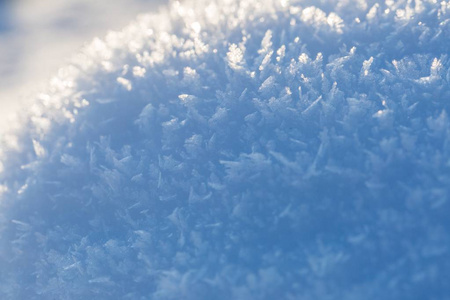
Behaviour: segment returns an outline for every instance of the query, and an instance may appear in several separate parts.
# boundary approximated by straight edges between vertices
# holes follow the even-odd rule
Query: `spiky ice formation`
[[[71,65],[63,69],[21,117],[17,131],[3,137],[1,152],[0,253],[0,294],[2,299],[443,299],[450,294],[450,238],[449,203],[450,181],[449,66],[450,2],[430,1],[307,1],[199,0],[172,4],[168,11],[142,17],[123,30],[87,46]]]

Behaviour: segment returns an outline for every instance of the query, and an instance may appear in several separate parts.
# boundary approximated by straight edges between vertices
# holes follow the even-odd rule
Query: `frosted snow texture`
[[[81,53],[73,64],[61,70],[48,87],[24,113],[14,133],[3,137],[1,159],[0,295],[2,299],[448,299],[450,292],[450,221],[449,217],[450,171],[450,77],[448,52],[450,48],[450,1],[429,1],[309,1],[197,0],[182,5],[174,2],[166,12],[141,18],[122,31],[109,34],[104,41],[96,40]]]

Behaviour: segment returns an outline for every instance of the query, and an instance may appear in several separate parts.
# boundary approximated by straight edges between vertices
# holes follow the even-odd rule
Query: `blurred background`
[[[18,108],[18,104],[35,90],[47,82],[50,77],[62,66],[86,43],[96,37],[102,37],[110,30],[118,30],[125,26],[139,14],[157,11],[160,6],[169,2],[168,0],[0,0],[0,131],[6,126],[9,115]]]

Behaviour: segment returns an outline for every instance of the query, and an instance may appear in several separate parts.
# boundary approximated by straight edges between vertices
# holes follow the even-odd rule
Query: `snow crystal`
[[[430,299],[444,299],[449,296],[450,256],[450,120],[449,2],[429,0],[414,1],[338,0],[266,0],[263,5],[257,0],[186,0],[154,15],[142,15],[122,31],[109,33],[104,40],[97,39],[80,52],[69,66],[62,68],[19,119],[13,130],[0,139],[0,299]]]

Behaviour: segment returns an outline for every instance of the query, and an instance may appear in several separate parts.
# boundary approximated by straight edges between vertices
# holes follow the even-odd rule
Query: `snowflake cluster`
[[[73,59],[73,64],[62,69],[19,118],[16,129],[2,137],[0,151],[0,297],[4,299],[443,299],[450,295],[450,202],[450,59],[450,1],[425,0],[319,0],[215,0],[176,2],[159,14],[141,16],[122,31],[110,33],[104,40],[96,39]]]

